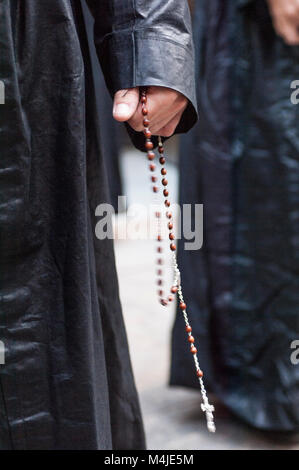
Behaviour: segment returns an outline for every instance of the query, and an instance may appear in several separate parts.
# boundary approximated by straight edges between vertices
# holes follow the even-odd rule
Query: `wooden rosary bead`
[[[166,178],[163,178],[162,180],[162,184],[165,186],[169,185],[168,184],[168,182]]]
[[[178,288],[176,286],[172,286],[171,291],[174,295],[175,294],[178,292]]]
[[[173,223],[169,222],[168,225],[168,229],[171,230],[173,229]]]
[[[171,302],[174,300],[174,297],[170,295],[169,294],[168,301]]]
[[[150,150],[147,154],[148,161],[149,160],[151,161],[154,160],[155,156],[155,153],[151,151]]]
[[[186,328],[185,327],[187,333],[189,333],[193,330],[192,329],[190,325],[187,325]]]
[[[152,142],[151,141],[147,141],[145,144],[145,148],[148,150],[152,150],[154,146]]]
[[[148,139],[150,139],[152,135],[152,134],[149,129],[145,129],[144,132],[145,137]]]
[[[189,336],[188,339],[188,340],[190,343],[194,343],[195,340],[193,336]]]
[[[156,167],[156,165],[155,164],[151,164],[150,163],[149,168],[151,172],[155,171]]]
[[[172,213],[171,212],[167,212],[166,215],[167,218],[170,219],[172,218]]]
[[[151,180],[152,182],[156,182],[157,181],[157,177],[155,176],[151,176]]]
[[[142,113],[145,117],[148,113],[148,109],[145,107],[143,107],[142,109]]]
[[[163,154],[164,150],[164,147],[163,146],[159,146],[158,149],[159,153],[162,154]]]
[[[153,192],[156,193],[160,190],[159,189],[157,186],[153,186]]]
[[[164,157],[160,157],[159,160],[160,164],[163,165],[164,165],[166,161]]]
[[[163,190],[163,195],[166,197],[168,197],[169,193],[170,192],[166,189]]]
[[[144,95],[142,95],[141,98],[141,102],[142,104],[146,104],[147,102],[147,97]]]
[[[169,234],[169,239],[172,240],[176,239],[175,238],[175,235],[172,233]]]
[[[196,373],[197,377],[202,378],[203,377],[203,373],[202,370],[199,369],[199,371],[198,369]]]
[[[172,243],[170,246],[171,251],[176,251],[176,245]]]
[[[164,168],[161,169],[161,174],[164,175],[168,174],[167,173],[167,170]]]
[[[144,127],[148,127],[150,123],[149,119],[148,118],[144,118],[143,121],[143,125]]]
[[[196,354],[197,352],[197,350],[193,345],[190,350],[192,354]]]
[[[179,306],[181,310],[186,310],[186,308],[187,308],[185,303],[184,302],[180,302]]]
[[[170,201],[166,200],[165,201],[164,203],[166,207],[170,207],[171,204]]]

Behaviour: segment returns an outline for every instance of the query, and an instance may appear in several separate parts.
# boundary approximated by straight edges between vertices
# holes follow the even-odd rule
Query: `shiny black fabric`
[[[87,33],[95,91],[98,115],[99,117],[99,125],[101,152],[104,159],[107,172],[110,200],[116,213],[118,212],[118,197],[123,195],[122,185],[119,162],[121,145],[125,132],[123,124],[114,120],[111,112],[112,106],[112,99],[105,84],[105,80],[98,60],[94,43],[94,36],[93,32],[94,26],[94,20],[85,1],[82,1],[82,7]]]
[[[286,46],[275,34],[265,1],[236,1],[209,0],[196,3],[194,23],[197,67],[198,103],[200,114],[199,124],[181,143],[181,203],[204,203],[204,247],[199,251],[184,251],[180,243],[180,259],[184,292],[194,332],[198,338],[199,358],[209,387],[228,408],[247,423],[260,429],[299,432],[299,367],[291,363],[291,342],[299,338],[299,249],[298,228],[299,176],[299,107],[291,103],[291,82],[299,77],[299,48]],[[179,311],[173,333],[171,384],[197,386],[192,359],[185,344],[183,321]]]
[[[1,80],[5,81],[6,102],[0,108],[0,337],[6,348],[5,365],[0,365],[0,449],[139,449],[145,446],[142,421],[129,358],[127,342],[119,300],[112,241],[95,238],[95,207],[108,200],[106,173],[102,157],[93,83],[81,5],[78,0],[0,0],[0,14]],[[185,85],[176,73],[176,62],[192,75],[193,64],[189,32],[190,28],[189,15],[181,0],[167,1],[159,14],[160,1],[89,0],[96,22],[95,38],[106,81],[112,91],[119,87],[152,84],[174,86],[194,99],[192,77]],[[180,126],[185,129],[194,121],[195,111],[191,104]],[[172,65],[167,71],[161,69],[161,55],[167,49]],[[146,8],[152,19],[150,27],[143,15]]]

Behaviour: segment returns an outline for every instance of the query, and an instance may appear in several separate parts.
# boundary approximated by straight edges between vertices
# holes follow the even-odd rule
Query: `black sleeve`
[[[197,119],[194,68],[194,55],[190,14],[187,0],[86,0],[95,18],[94,38],[97,52],[109,91],[113,95],[117,90],[141,86],[163,86],[179,91],[188,98],[189,103],[176,130],[177,133],[188,131],[195,123]]]

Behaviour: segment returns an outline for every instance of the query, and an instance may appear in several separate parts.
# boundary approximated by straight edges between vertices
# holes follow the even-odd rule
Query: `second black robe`
[[[291,361],[293,341],[299,339],[299,222],[298,213],[299,191],[299,106],[291,103],[291,82],[299,78],[299,48],[287,46],[275,33],[266,3],[262,0],[240,1],[205,0],[196,2],[194,24],[197,66],[198,99],[200,114],[199,124],[182,141],[180,167],[180,203],[202,203],[204,207],[204,245],[200,251],[185,251],[180,243],[180,260],[184,293],[195,335],[198,339],[199,356],[208,386],[230,410],[247,423],[262,430],[299,432],[299,367]],[[198,386],[194,373],[192,359],[185,343],[185,335],[182,317],[179,311],[173,333],[171,383],[177,385]]]

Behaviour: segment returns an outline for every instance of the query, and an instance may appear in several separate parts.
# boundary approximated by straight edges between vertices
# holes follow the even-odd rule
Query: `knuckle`
[[[164,137],[170,137],[174,134],[175,130],[175,126],[165,126],[167,127],[163,127],[165,128],[161,130],[161,134],[160,135]]]
[[[290,32],[288,33],[282,34],[282,36],[284,40],[287,45],[292,45],[290,46],[298,45],[299,41],[299,36],[297,34]]]
[[[142,125],[140,125],[140,124],[136,122],[131,122],[133,121],[129,120],[128,123],[132,129],[136,131],[137,132],[141,132],[143,129]]]
[[[296,39],[289,39],[285,40],[286,44],[290,46],[295,46],[299,44],[299,41]]]
[[[185,106],[183,105],[187,104],[187,99],[183,94],[179,93],[178,96],[177,101],[180,105]]]

